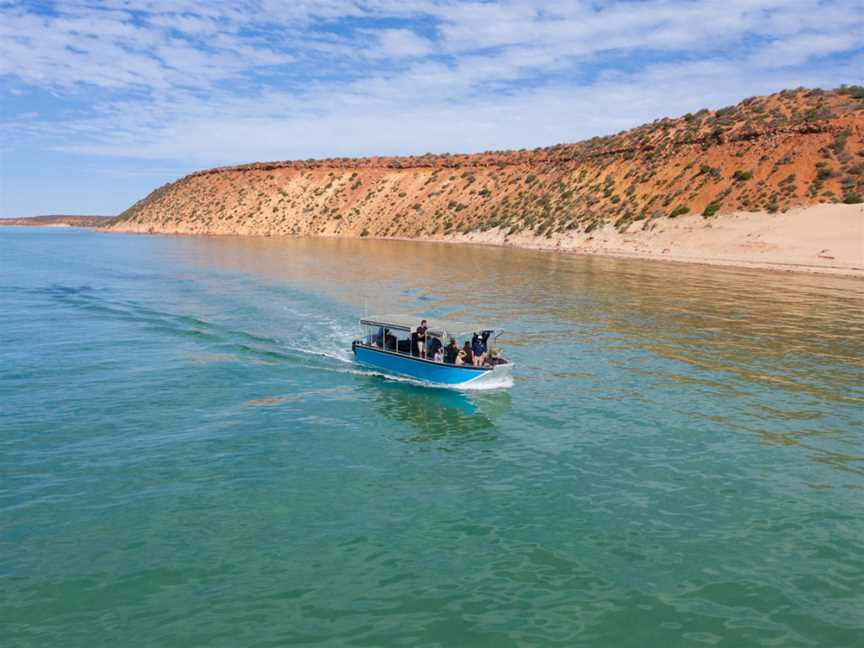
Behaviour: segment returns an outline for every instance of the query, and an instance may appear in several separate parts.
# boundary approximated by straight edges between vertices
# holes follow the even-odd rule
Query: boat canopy
[[[427,331],[429,335],[440,337],[446,337],[463,338],[484,331],[492,331],[499,330],[493,326],[467,323],[401,314],[367,316],[360,320],[361,325],[365,325],[413,332],[420,324],[423,319],[427,319]]]

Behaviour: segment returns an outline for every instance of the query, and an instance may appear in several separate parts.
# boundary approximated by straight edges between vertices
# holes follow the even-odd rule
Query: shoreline
[[[621,232],[608,224],[592,233],[565,233],[546,238],[522,233],[511,235],[497,229],[444,236],[408,237],[353,236],[341,234],[289,235],[264,231],[240,232],[217,228],[212,231],[156,231],[151,226],[92,228],[97,231],[144,234],[223,236],[257,236],[265,238],[334,238],[484,245],[573,254],[774,271],[864,278],[864,205],[821,204],[815,206],[793,209],[784,214],[770,214],[766,212],[737,212],[705,219],[697,215],[638,222]]]

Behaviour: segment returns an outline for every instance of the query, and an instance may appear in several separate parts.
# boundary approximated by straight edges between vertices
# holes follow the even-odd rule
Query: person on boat
[[[456,364],[474,365],[474,355],[470,343],[466,340],[462,349],[459,353]]]
[[[428,339],[428,345],[426,351],[428,357],[435,357],[437,352],[443,349],[443,344],[439,337],[430,336],[426,339]]]
[[[395,351],[397,348],[397,340],[396,336],[390,333],[390,329],[386,328],[384,331],[384,349]]]
[[[488,355],[485,360],[486,364],[493,367],[499,364],[503,364],[505,361],[501,356],[499,351],[496,347],[492,347],[490,350]]]
[[[425,358],[426,351],[427,331],[428,329],[427,324],[427,320],[423,319],[420,325],[415,332],[418,350],[420,356]]]
[[[456,338],[451,338],[450,341],[445,350],[444,357],[445,362],[451,364],[455,364],[459,353],[459,348],[455,339]]]
[[[472,338],[471,347],[473,353],[474,365],[480,367],[485,359],[486,349],[485,341],[481,339],[481,337],[475,333]]]
[[[440,363],[444,362],[444,347],[439,344],[436,349],[433,353],[433,358],[435,362]]]

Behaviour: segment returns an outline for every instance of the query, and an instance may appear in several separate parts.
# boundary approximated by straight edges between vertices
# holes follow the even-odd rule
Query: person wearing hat
[[[480,336],[475,333],[472,338],[471,347],[474,362],[472,363],[476,366],[481,366],[485,358],[486,350],[486,346]]]
[[[489,353],[485,359],[485,363],[491,366],[493,366],[504,363],[502,358],[501,358],[499,350],[495,347],[490,347]]]

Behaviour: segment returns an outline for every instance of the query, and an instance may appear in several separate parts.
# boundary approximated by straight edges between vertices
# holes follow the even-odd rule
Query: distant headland
[[[39,215],[39,216],[12,218],[4,218],[0,219],[0,226],[29,226],[52,227],[98,227],[106,224],[114,217],[108,216],[80,215]]]
[[[461,154],[265,162],[200,171],[159,188],[106,224],[109,230],[144,233],[372,237],[482,243],[593,253],[864,274],[864,87],[844,86],[831,91],[801,88],[747,99],[734,106],[662,119],[615,135],[538,149]]]

